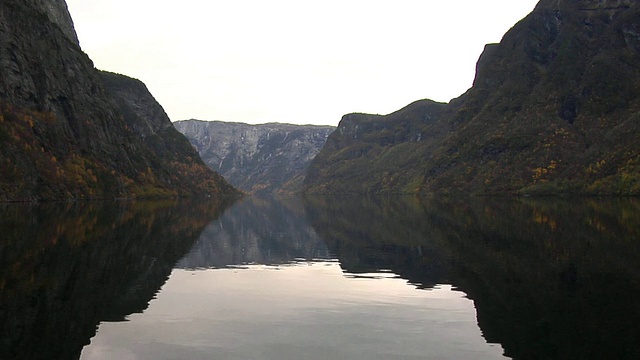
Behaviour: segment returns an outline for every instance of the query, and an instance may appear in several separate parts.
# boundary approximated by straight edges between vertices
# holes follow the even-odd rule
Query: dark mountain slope
[[[640,133],[638,127],[640,104],[640,12],[636,1],[574,1],[542,0],[532,13],[513,27],[503,38],[500,44],[489,45],[479,60],[473,87],[459,98],[446,105],[438,117],[425,121],[416,113],[410,125],[414,127],[429,125],[435,132],[427,141],[383,145],[384,152],[363,152],[357,170],[348,162],[333,162],[335,137],[330,138],[326,147],[312,164],[310,172],[320,175],[308,177],[306,187],[309,192],[339,192],[357,187],[362,192],[392,192],[453,193],[611,194],[640,194]],[[396,169],[380,164],[381,154],[395,153]],[[384,177],[376,176],[386,171],[396,179],[397,186],[385,187]],[[377,118],[378,127],[387,127],[394,120],[392,115]],[[341,147],[343,151],[364,146],[357,139]],[[336,133],[350,126],[343,120]],[[361,139],[371,135],[361,131],[356,138]],[[348,184],[338,180],[352,174]]]
[[[196,148],[204,161],[211,167],[225,177],[231,184],[244,191],[257,194],[278,193],[294,193],[300,191],[306,170],[310,162],[322,148],[329,134],[335,130],[334,126],[297,125],[274,123],[258,125],[212,121],[185,120],[174,123],[175,127],[186,136]]]
[[[168,129],[171,125],[166,116],[144,120],[156,124],[154,138],[141,138],[142,132],[136,124],[128,122],[136,111],[125,111],[117,93],[110,93],[103,83],[103,78],[80,48],[64,1],[19,0],[3,0],[0,4],[0,201],[15,200],[128,197],[186,195],[194,192],[215,194],[231,193],[235,191],[202,163],[197,154],[187,146],[179,134]],[[163,146],[176,152],[165,161],[156,151]]]
[[[315,193],[358,193],[381,192],[417,192],[423,177],[424,162],[428,155],[434,140],[443,137],[447,130],[439,122],[446,105],[428,100],[423,100],[414,103],[394,113],[385,116],[362,114],[348,114],[343,117],[336,131],[330,135],[324,147],[311,163],[305,181],[305,187]]]
[[[221,175],[211,169],[203,162],[198,153],[191,145],[188,139],[175,128],[161,106],[153,97],[141,81],[121,75],[105,72],[99,72],[109,94],[115,103],[129,130],[133,131],[145,144],[149,153],[147,169],[143,179],[153,183],[166,184],[176,184],[187,189],[176,189],[177,191],[201,193],[206,192],[228,194],[238,193]]]

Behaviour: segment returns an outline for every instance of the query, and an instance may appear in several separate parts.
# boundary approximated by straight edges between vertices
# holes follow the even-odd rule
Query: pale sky
[[[457,1],[407,0],[326,0],[320,1],[284,0],[66,0],[82,47],[99,69],[120,73],[143,80],[173,121],[188,119],[215,120],[252,123],[281,122],[299,124],[337,124],[343,115],[352,112],[388,114],[416,100],[427,98],[445,102],[464,93],[472,84],[476,62],[486,43],[499,42],[506,31],[533,10],[537,0],[461,0]]]

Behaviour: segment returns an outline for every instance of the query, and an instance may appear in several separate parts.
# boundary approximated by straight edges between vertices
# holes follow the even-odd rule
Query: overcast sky
[[[330,0],[316,1],[292,0],[67,0],[83,50],[91,57],[97,68],[124,74],[144,81],[173,121],[194,118],[199,119],[254,123],[274,122],[326,124],[337,125],[342,115],[352,112],[388,114],[416,100],[426,98],[447,102],[465,92],[472,84],[476,62],[486,43],[499,42],[504,33],[533,9],[538,0],[437,0]]]

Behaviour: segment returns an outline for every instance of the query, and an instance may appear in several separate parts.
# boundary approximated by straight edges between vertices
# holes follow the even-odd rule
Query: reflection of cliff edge
[[[603,358],[634,359],[640,355],[639,335],[640,307],[636,301],[640,296],[640,278],[638,274],[640,250],[634,242],[640,235],[640,203],[634,200],[543,201],[505,201],[501,199],[434,199],[418,203],[413,197],[404,201],[381,198],[366,199],[357,197],[333,198],[309,196],[305,198],[305,206],[312,225],[339,259],[346,272],[355,273],[389,270],[421,288],[429,288],[442,283],[452,284],[467,294],[475,303],[479,325],[487,342],[502,344],[506,355],[518,359],[599,359]]]
[[[635,339],[640,337],[640,307],[637,300],[640,295],[640,276],[638,272],[640,250],[634,242],[640,235],[640,202],[633,200],[575,200],[506,202],[502,200],[434,205],[425,205],[425,211],[450,230],[438,245],[459,260],[454,281],[476,304],[478,322],[487,341],[501,343],[507,355],[517,359],[634,359],[640,357],[640,346]]]
[[[132,197],[162,197],[195,194],[234,194],[235,190],[204,164],[185,138],[177,132],[162,109],[142,83],[119,75],[98,72],[89,58],[82,52],[64,1],[22,0],[2,0],[0,4],[0,201]]]
[[[1,209],[0,230],[23,235],[5,240],[0,245],[0,333],[0,359],[77,359],[83,347],[95,333],[97,325],[102,321],[123,321],[127,315],[143,311],[159,288],[164,284],[174,265],[190,248],[206,224],[216,218],[227,205],[220,203],[166,202],[154,203],[86,203],[72,206],[56,205],[39,206],[31,209],[17,205]]]
[[[253,195],[237,202],[218,219],[205,228],[187,256],[185,256],[175,267],[190,269],[207,268],[222,268],[227,266],[253,264],[274,265],[286,264],[302,260],[310,260],[331,258],[323,241],[307,222],[302,204],[298,198],[287,196],[262,199]]]
[[[381,197],[367,197],[351,196],[341,197],[312,195],[304,197],[305,210],[311,224],[327,245],[331,253],[337,256],[344,271],[352,274],[373,273],[383,270],[391,270],[419,288],[431,288],[436,285],[446,282],[449,271],[449,263],[432,243],[424,241],[423,234],[427,231],[423,226],[419,204],[413,199],[394,200]]]

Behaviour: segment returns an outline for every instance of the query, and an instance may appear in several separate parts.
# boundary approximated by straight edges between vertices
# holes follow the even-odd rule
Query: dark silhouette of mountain
[[[330,133],[334,131],[336,127],[312,125],[296,125],[273,123],[258,125],[212,121],[185,120],[174,123],[175,127],[186,136],[196,148],[204,161],[212,168],[224,176],[233,186],[250,193],[294,193],[300,191],[308,165],[321,149]]]
[[[235,190],[204,164],[185,138],[174,129],[167,116],[142,83],[126,77],[97,71],[79,45],[65,1],[23,0],[3,0],[0,4],[0,201],[18,201],[22,200],[178,196],[196,193],[209,194],[236,194]]]
[[[437,104],[424,99],[386,116],[347,114],[310,166],[305,183],[305,191],[311,193],[424,193],[525,194],[581,194],[640,195],[640,83],[640,5],[635,1],[541,0],[532,13],[507,32],[499,44],[488,45],[478,62],[473,86],[463,95],[447,104]]]

